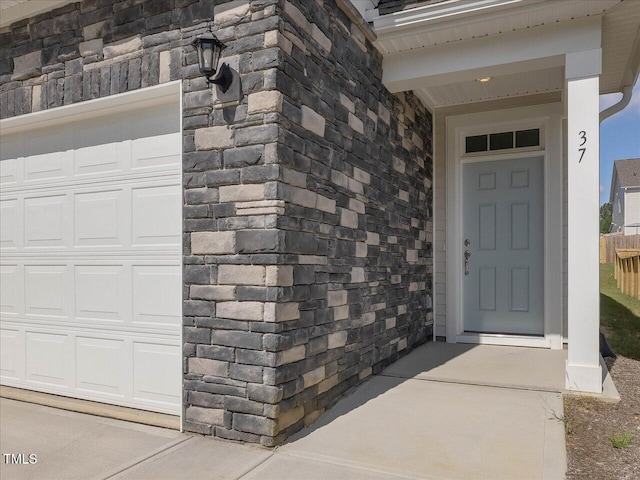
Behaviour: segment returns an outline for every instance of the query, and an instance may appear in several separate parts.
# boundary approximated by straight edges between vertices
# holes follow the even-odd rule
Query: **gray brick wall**
[[[184,280],[183,326],[185,430],[272,446],[312,422],[343,393],[428,338],[431,321],[431,116],[413,95],[390,95],[381,84],[381,56],[334,0],[319,2],[275,0],[86,0],[12,25],[0,38],[0,105],[2,119],[176,80],[183,80]],[[198,71],[191,39],[205,30],[215,11],[214,31],[228,46],[223,55],[243,85],[240,100],[208,87]]]

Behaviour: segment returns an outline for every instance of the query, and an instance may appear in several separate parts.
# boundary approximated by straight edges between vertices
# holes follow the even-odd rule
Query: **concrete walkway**
[[[313,426],[300,432],[284,445],[274,450],[185,434],[170,430],[103,418],[5,399],[0,400],[0,447],[3,453],[37,454],[37,463],[30,465],[8,465],[2,457],[0,477],[10,479],[226,479],[346,479],[391,479],[406,478],[439,479],[562,479],[566,469],[564,426],[553,417],[563,412],[561,393],[540,385],[500,385],[505,370],[518,369],[533,370],[536,366],[515,360],[509,365],[498,365],[493,378],[489,373],[484,382],[492,386],[471,384],[466,375],[461,358],[469,353],[447,350],[451,357],[435,365],[428,362],[430,348],[446,348],[436,344],[428,344],[368,381],[322,416]],[[505,347],[476,347],[474,354],[493,359]],[[505,378],[515,381],[519,378],[511,371]],[[539,373],[533,373],[529,378],[540,379]]]

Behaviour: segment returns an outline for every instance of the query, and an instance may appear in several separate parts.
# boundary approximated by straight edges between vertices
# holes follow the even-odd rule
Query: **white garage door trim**
[[[109,114],[136,110],[144,107],[170,103],[181,102],[181,81],[175,81],[164,84],[102,98],[41,111],[6,119],[0,120],[0,132],[2,136],[57,124],[62,120],[71,120],[75,121],[104,116]]]
[[[2,250],[1,380],[6,385],[176,415],[182,412],[182,318],[182,198],[181,81],[0,121],[3,149],[1,166]]]

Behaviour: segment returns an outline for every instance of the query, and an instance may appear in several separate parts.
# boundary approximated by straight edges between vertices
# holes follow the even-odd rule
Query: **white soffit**
[[[8,26],[17,21],[59,8],[67,4],[79,0],[0,0],[0,28]]]
[[[387,65],[396,65],[396,60],[410,55],[416,62],[421,54],[429,55],[441,48],[450,49],[475,44],[474,39],[498,41],[504,35],[505,41],[519,32],[543,31],[554,25],[562,24],[572,27],[591,18],[602,18],[603,71],[600,81],[601,94],[620,91],[623,86],[634,84],[640,68],[640,9],[636,0],[497,0],[475,1],[450,0],[450,1],[386,15],[374,21],[377,38],[376,46],[383,54]],[[481,84],[464,75],[447,78],[441,74],[425,78],[421,85],[413,85],[411,89],[431,108],[563,90],[564,83],[563,62],[553,64],[527,65],[519,71],[507,72],[489,68],[477,76],[492,76],[491,82]],[[390,80],[395,75],[386,71]]]
[[[603,74],[600,79],[600,94],[619,92],[623,86],[633,85],[636,80],[640,66],[640,3],[636,0],[626,0],[606,13],[603,18]]]
[[[4,10],[11,7],[14,7],[23,3],[27,2],[29,0],[1,0],[0,3],[0,11]]]

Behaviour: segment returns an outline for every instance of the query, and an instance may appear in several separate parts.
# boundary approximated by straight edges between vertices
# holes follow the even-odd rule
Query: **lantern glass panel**
[[[219,45],[215,44],[212,43],[211,56],[211,68],[214,73],[217,71],[218,67],[219,60],[221,55],[221,49]]]
[[[196,49],[198,60],[198,64],[201,72],[203,72],[204,61],[203,58],[203,48],[201,44],[199,43],[194,43]]]
[[[204,41],[202,44],[203,59],[202,68],[205,73],[210,73],[214,69],[213,65],[214,50],[213,46],[213,42],[208,41]]]

